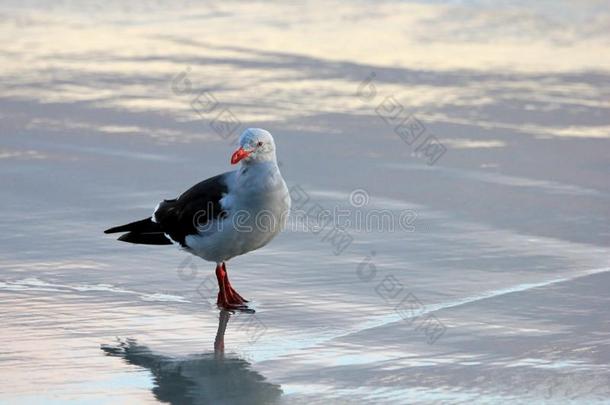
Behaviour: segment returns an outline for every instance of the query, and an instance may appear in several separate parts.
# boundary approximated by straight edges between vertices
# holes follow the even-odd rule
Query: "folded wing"
[[[205,226],[209,221],[226,216],[220,201],[228,192],[228,178],[231,173],[225,173],[200,182],[181,195],[177,199],[165,200],[159,204],[152,217],[108,229],[104,233],[111,233],[124,232],[119,240],[132,243],[160,245],[170,244],[174,241],[185,247],[185,240],[186,236],[198,233],[198,228]]]

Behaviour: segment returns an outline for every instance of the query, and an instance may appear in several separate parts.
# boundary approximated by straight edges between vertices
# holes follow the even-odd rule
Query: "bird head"
[[[269,132],[263,129],[255,128],[247,128],[241,135],[239,139],[239,147],[233,154],[231,158],[231,164],[236,164],[241,161],[246,164],[270,161],[276,162],[275,145],[273,138]]]

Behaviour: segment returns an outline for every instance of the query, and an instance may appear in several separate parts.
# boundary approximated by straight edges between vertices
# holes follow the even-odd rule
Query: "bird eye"
[[[261,147],[263,144],[262,140],[261,142],[260,140],[257,144],[258,147]]]

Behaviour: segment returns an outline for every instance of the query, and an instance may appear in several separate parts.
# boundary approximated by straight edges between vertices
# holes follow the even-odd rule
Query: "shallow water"
[[[602,2],[554,3],[455,2],[309,3],[300,7],[242,3],[109,4],[84,6],[68,2],[7,2],[0,5],[3,64],[0,70],[0,162],[2,207],[0,245],[0,381],[0,402],[13,403],[333,403],[606,402],[610,392],[610,329],[607,288],[610,282],[610,126],[609,8]],[[173,248],[127,245],[101,233],[105,228],[149,215],[158,200],[173,197],[197,181],[228,169],[235,135],[248,126],[262,126],[275,134],[282,171],[298,202],[288,229],[264,249],[230,261],[232,283],[250,300],[257,313],[220,313],[216,307],[213,266]],[[320,207],[340,214],[350,243],[341,243],[332,224],[313,229],[298,222],[299,214]],[[394,128],[409,115],[410,122],[421,136],[414,140]],[[430,156],[422,141],[437,140],[447,149],[441,156]]]

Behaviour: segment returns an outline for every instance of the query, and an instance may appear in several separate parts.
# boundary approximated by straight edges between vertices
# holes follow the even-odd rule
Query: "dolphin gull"
[[[247,302],[232,286],[227,275],[226,262],[232,258],[263,247],[281,231],[285,224],[291,203],[289,192],[277,164],[275,143],[270,133],[264,129],[251,128],[244,131],[239,138],[239,147],[231,157],[231,164],[241,163],[240,169],[214,176],[195,185],[175,199],[165,200],[158,204],[151,217],[108,229],[105,233],[124,233],[117,240],[138,244],[159,245],[177,244],[184,250],[205,260],[216,263],[216,273],[219,289],[217,305],[225,309],[247,309]]]

